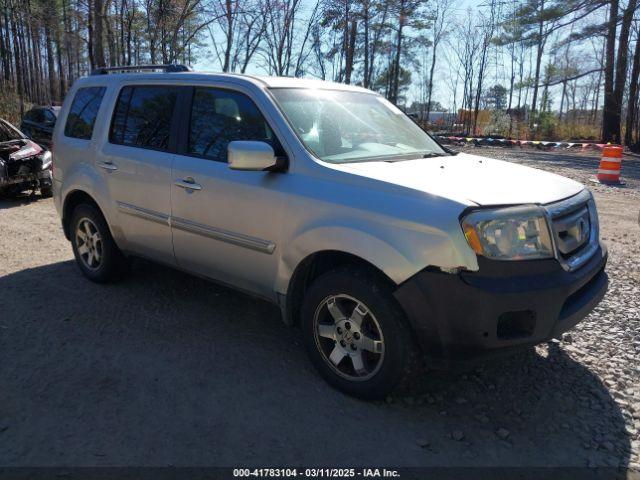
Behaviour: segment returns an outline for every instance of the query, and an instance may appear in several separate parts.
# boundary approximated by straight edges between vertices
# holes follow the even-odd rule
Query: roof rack
[[[126,72],[131,71],[154,70],[161,70],[168,73],[185,72],[193,71],[190,67],[182,64],[151,64],[149,65],[117,66],[109,67],[100,67],[92,70],[90,75],[105,75],[111,72]]]

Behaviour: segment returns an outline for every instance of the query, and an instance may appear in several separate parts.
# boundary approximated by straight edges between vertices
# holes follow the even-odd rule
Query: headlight
[[[41,158],[42,162],[42,170],[46,170],[47,169],[51,166],[52,160],[52,155],[50,151],[46,151],[42,154]]]
[[[491,210],[479,210],[471,213],[462,219],[462,227],[467,241],[473,250],[479,255],[498,260],[515,260],[553,258],[553,245],[545,214],[543,209],[535,206],[522,206]]]

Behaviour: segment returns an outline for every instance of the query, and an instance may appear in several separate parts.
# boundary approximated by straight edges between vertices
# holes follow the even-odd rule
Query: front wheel
[[[351,268],[327,273],[316,279],[306,293],[301,310],[301,319],[305,344],[312,361],[327,382],[348,394],[365,399],[383,398],[415,370],[419,355],[411,334],[405,323],[404,314],[393,298],[390,286],[374,272],[365,269]]]
[[[52,185],[52,181],[50,177],[44,177],[46,178],[41,178],[39,181],[39,185],[41,197],[46,198],[50,198],[53,194]]]
[[[45,198],[49,198],[52,197],[53,193],[52,187],[49,185],[43,186],[41,183],[40,188],[40,193],[41,197]]]

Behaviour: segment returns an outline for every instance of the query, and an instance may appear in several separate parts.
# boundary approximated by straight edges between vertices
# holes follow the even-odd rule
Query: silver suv
[[[54,199],[81,272],[96,283],[120,279],[131,256],[144,257],[227,284],[278,304],[285,323],[299,325],[312,362],[327,381],[349,394],[378,399],[409,378],[425,357],[431,366],[446,366],[454,361],[541,343],[564,332],[586,316],[603,297],[607,289],[606,249],[599,241],[597,213],[593,197],[582,184],[556,175],[506,162],[451,151],[443,147],[379,94],[354,86],[291,78],[260,78],[244,75],[195,73],[176,65],[156,68],[162,72],[125,72],[126,68],[103,69],[77,81],[66,98],[54,131]]]

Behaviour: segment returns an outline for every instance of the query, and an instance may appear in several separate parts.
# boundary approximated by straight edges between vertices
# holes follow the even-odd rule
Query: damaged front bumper
[[[0,189],[21,187],[25,188],[36,187],[42,188],[45,187],[50,188],[52,185],[52,179],[50,155],[35,143],[25,139],[23,139],[0,143]]]
[[[607,275],[604,270],[607,260],[607,248],[602,243],[589,261],[575,271],[567,271],[554,259],[517,262],[502,262],[480,259],[480,270],[476,272],[462,272],[456,275],[433,271],[422,271],[396,289],[395,297],[403,308],[423,348],[435,366],[447,367],[460,362],[484,357],[491,354],[504,353],[540,343],[557,337],[571,328],[591,312],[604,296],[608,285]]]

